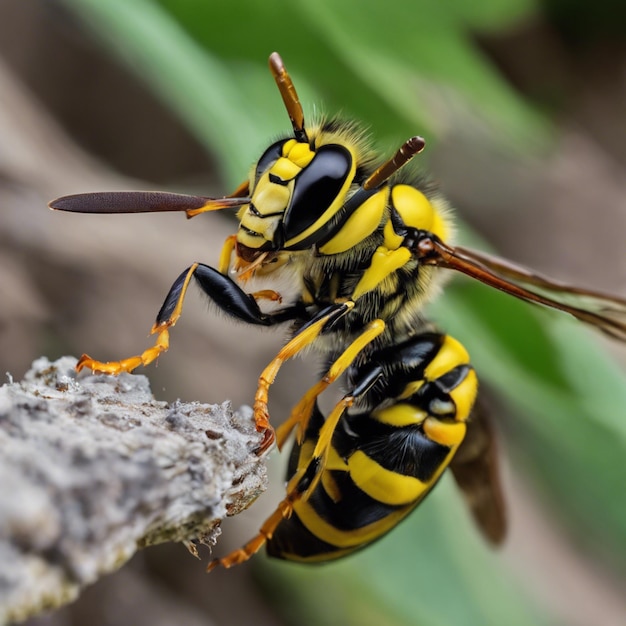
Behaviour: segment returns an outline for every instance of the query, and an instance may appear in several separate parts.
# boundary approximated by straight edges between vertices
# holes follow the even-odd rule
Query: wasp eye
[[[282,150],[286,140],[282,140],[271,145],[263,154],[258,161],[255,170],[255,184],[259,180],[263,173],[267,171],[272,165],[276,161],[282,156]]]
[[[286,242],[296,237],[315,224],[331,206],[339,196],[352,168],[352,157],[350,152],[341,145],[326,145],[319,148],[315,156],[296,178],[290,204],[285,214],[283,224]],[[333,216],[329,214],[328,219]]]

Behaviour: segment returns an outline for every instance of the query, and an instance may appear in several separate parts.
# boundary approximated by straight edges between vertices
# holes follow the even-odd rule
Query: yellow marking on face
[[[269,174],[265,173],[259,181],[251,198],[253,204],[258,212],[262,215],[268,215],[281,212],[284,212],[289,202],[291,193],[289,186],[275,184],[269,181]]]
[[[248,233],[240,228],[237,234],[237,242],[249,248],[259,248],[267,241],[261,235]]]
[[[292,148],[298,143],[297,140],[292,138],[286,141],[285,142],[282,147],[282,155],[283,157],[287,157]]]
[[[327,255],[335,254],[349,250],[372,234],[380,224],[387,201],[388,190],[384,189],[370,197],[358,207],[332,239],[319,248],[320,253]]]
[[[249,213],[244,216],[240,225],[249,230],[262,235],[267,240],[271,241],[279,220],[265,218]]]
[[[311,162],[315,155],[315,152],[311,150],[307,143],[297,142],[284,153],[285,156],[299,167],[304,168]]]
[[[286,157],[281,157],[275,162],[267,173],[267,174],[271,173],[277,176],[282,180],[286,181],[291,180],[297,176],[303,169]]]

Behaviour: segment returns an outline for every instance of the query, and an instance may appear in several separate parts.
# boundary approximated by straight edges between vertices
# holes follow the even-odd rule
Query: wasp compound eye
[[[331,219],[343,204],[344,194],[352,167],[352,156],[347,149],[339,145],[327,145],[320,148],[311,162],[296,178],[290,203],[283,220],[285,247],[289,249],[302,249],[321,239],[326,233]]]
[[[255,184],[258,182],[263,173],[269,169],[273,163],[275,163],[282,155],[282,151],[285,141],[279,141],[269,146],[258,161],[255,170]]]

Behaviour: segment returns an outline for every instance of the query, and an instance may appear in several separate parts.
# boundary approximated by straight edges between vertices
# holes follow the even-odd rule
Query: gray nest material
[[[74,599],[83,587],[124,564],[138,548],[166,541],[184,542],[194,553],[196,544],[214,545],[222,518],[245,509],[266,487],[265,463],[252,452],[260,441],[249,408],[233,413],[229,402],[219,405],[155,401],[145,376],[123,374],[117,377],[75,374],[76,359],[65,357],[51,363],[45,357],[36,360],[22,382],[11,381],[0,388],[0,622],[17,621]]]

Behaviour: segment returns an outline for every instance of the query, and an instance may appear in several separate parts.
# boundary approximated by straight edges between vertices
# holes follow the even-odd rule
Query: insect
[[[250,171],[248,179],[229,196],[220,199],[158,192],[89,193],[62,197],[50,203],[50,208],[83,213],[119,213],[185,211],[188,217],[216,210],[238,208],[239,229],[224,244],[217,269],[197,262],[184,270],[172,285],[152,327],[155,343],[141,354],[115,362],[99,362],[84,354],[76,367],[111,374],[131,371],[154,360],[169,347],[169,331],[180,318],[183,301],[192,279],[218,307],[240,322],[264,326],[290,324],[291,337],[259,377],[254,406],[256,429],[264,435],[256,453],[262,454],[275,442],[282,449],[293,430],[297,431],[288,466],[286,495],[253,539],[240,549],[208,565],[228,567],[247,560],[265,544],[271,556],[300,561],[323,561],[341,557],[373,542],[393,528],[423,500],[448,466],[468,498],[474,516],[486,537],[496,544],[504,537],[506,523],[490,424],[475,403],[479,383],[466,351],[459,341],[436,329],[422,315],[423,305],[435,295],[447,270],[454,270],[523,300],[564,311],[622,341],[626,340],[626,300],[558,283],[502,259],[453,245],[453,220],[445,200],[434,187],[405,165],[424,148],[424,139],[412,136],[387,162],[380,159],[358,124],[333,117],[307,124],[294,86],[278,53],[271,54],[269,64],[292,124],[292,133],[268,147]],[[306,393],[276,432],[271,426],[268,409],[269,391],[283,363],[308,347],[318,350],[326,373]],[[341,377],[346,393],[326,415],[318,408],[318,397]],[[273,288],[279,277],[292,280],[295,295],[287,296]],[[268,288],[245,291],[251,278]],[[569,304],[572,297],[584,302],[584,307]]]

